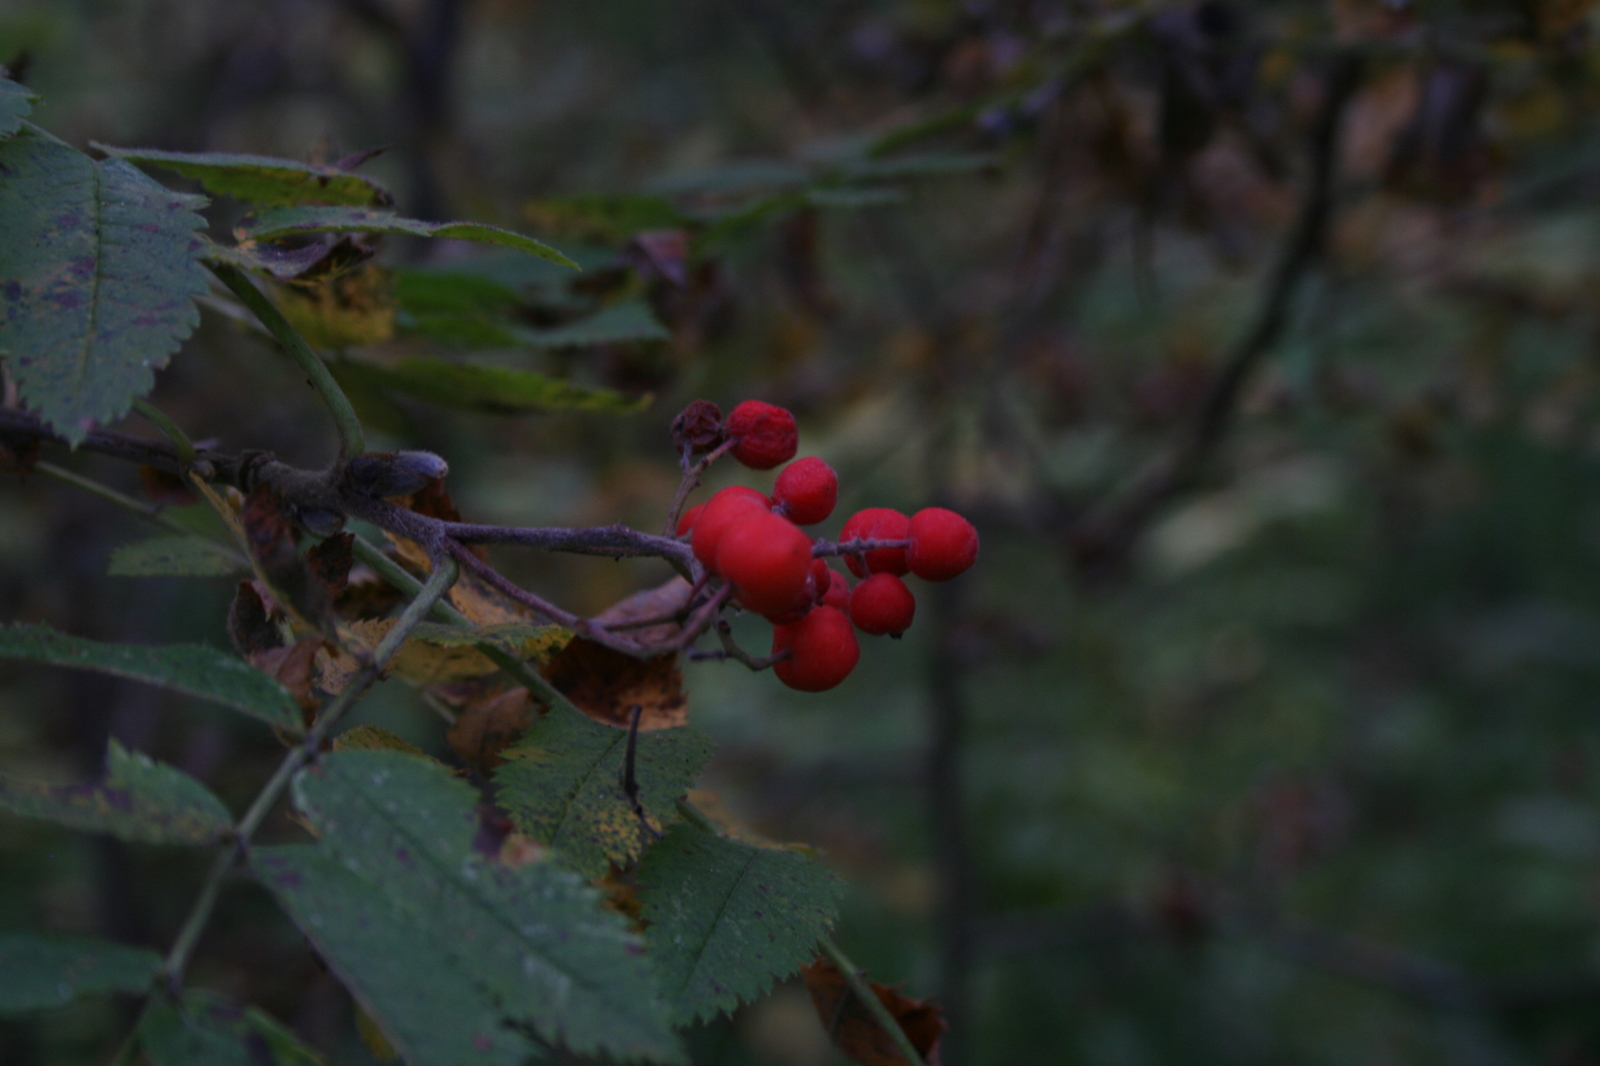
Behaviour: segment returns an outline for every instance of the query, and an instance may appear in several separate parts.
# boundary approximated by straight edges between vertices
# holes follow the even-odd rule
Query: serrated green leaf
[[[443,647],[457,647],[489,643],[525,661],[537,657],[543,658],[561,649],[572,637],[571,631],[559,626],[516,623],[482,626],[462,626],[438,623],[422,623],[413,630],[412,639]]]
[[[114,740],[109,743],[106,779],[96,784],[56,786],[0,774],[0,810],[20,816],[40,819],[80,830],[109,833],[125,840],[159,843],[205,844],[221,839],[234,829],[230,812],[204,785],[178,770],[124,749]]]
[[[512,336],[520,343],[531,347],[556,348],[615,343],[669,340],[672,334],[655,317],[649,306],[642,301],[625,301],[607,306],[589,317],[559,326],[540,329],[519,327],[512,330]]]
[[[332,364],[333,373],[342,385],[347,377],[359,384],[393,389],[433,403],[491,413],[511,414],[532,411],[581,411],[611,413],[629,413],[643,409],[652,401],[650,396],[631,397],[611,390],[591,389],[531,372],[502,367],[452,363],[430,358],[412,358],[389,367],[346,360]]]
[[[263,721],[292,730],[301,727],[299,703],[277,681],[233,655],[211,647],[189,644],[144,646],[103,643],[63,634],[43,624],[0,625],[0,659],[12,659],[91,670],[154,684],[227,706]]]
[[[401,217],[389,212],[359,208],[283,207],[260,212],[241,221],[234,230],[241,240],[272,240],[290,236],[335,232],[358,232],[380,234],[401,234],[432,238],[457,239],[497,245],[522,251],[577,270],[577,264],[549,245],[528,236],[486,224],[467,222],[434,223]]]
[[[540,1041],[507,1025],[507,1015],[477,982],[475,968],[442,945],[412,910],[317,846],[255,847],[250,858],[255,872],[314,946],[320,958],[349,990],[410,1066],[521,1066],[544,1049]]]
[[[148,988],[163,964],[160,956],[151,951],[104,941],[72,937],[23,934],[0,934],[0,1016],[63,1006],[80,997],[113,993],[139,993]]]
[[[10,137],[20,129],[24,118],[32,112],[31,103],[39,97],[26,87],[8,78],[0,77],[0,138]]]
[[[176,152],[151,149],[118,148],[92,142],[92,146],[116,158],[173,172],[197,180],[210,192],[264,205],[282,205],[316,203],[365,206],[393,204],[393,196],[386,188],[368,178],[330,166],[321,166],[284,159],[249,154]]]
[[[653,962],[675,1024],[684,1025],[729,1010],[760,995],[776,980],[792,974],[815,956],[817,944],[835,919],[844,883],[821,863],[795,850],[759,847],[679,823],[647,853],[638,870],[637,879]]]
[[[439,763],[389,751],[338,751],[295,778],[295,803],[320,833],[317,845],[255,849],[255,870],[412,1066],[456,1066],[460,1063],[520,1063],[548,1040],[581,1053],[603,1051],[622,1057],[682,1061],[638,942],[622,916],[602,907],[597,891],[554,862],[511,867],[475,852],[478,794]]]
[[[513,747],[502,753],[507,760],[495,773],[500,802],[520,830],[532,838],[556,847],[571,866],[590,877],[603,875],[612,861],[623,865],[642,851],[641,827],[621,787],[627,732],[594,721],[574,710],[555,706]],[[689,727],[639,733],[635,767],[643,809],[663,824],[672,818],[676,799],[685,793],[711,755],[711,740]]]
[[[242,565],[207,544],[192,537],[178,536],[161,536],[120,546],[113,551],[106,573],[111,576],[218,576],[237,572],[243,569]]]
[[[0,144],[0,247],[6,250],[6,271],[0,286],[0,352],[18,383],[24,403],[75,446],[95,423],[117,419],[154,386],[154,374],[199,321],[194,298],[206,292],[207,280],[199,261],[201,217],[193,211],[198,199],[173,193],[120,160],[96,161],[30,126]]]
[[[243,1007],[219,995],[191,989],[176,1002],[164,999],[154,999],[138,1025],[138,1040],[151,1066],[319,1066],[323,1059],[300,1043],[289,1030],[258,1008]]]

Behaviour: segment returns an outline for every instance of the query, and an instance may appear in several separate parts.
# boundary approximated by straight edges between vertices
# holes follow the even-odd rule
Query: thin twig
[[[240,856],[247,851],[252,837],[300,768],[316,757],[331,729],[375,684],[407,638],[421,624],[454,583],[460,571],[451,559],[438,560],[434,572],[374,649],[370,660],[322,710],[301,742],[292,747],[234,829],[232,841],[216,859],[198,897],[163,964],[162,974],[170,991],[176,992],[195,946],[211,914],[224,879]]]
[[[155,425],[172,444],[177,451],[179,458],[187,463],[194,463],[197,453],[194,445],[187,435],[174,420],[144,399],[135,398],[133,402],[133,409]]]
[[[248,566],[248,560],[238,553],[185,526],[153,507],[101,483],[47,462],[35,463],[34,469],[56,479],[129,511],[166,530],[192,539],[197,543],[241,566]]]
[[[730,450],[737,442],[731,439],[725,441],[707,454],[695,464],[689,465],[687,450],[680,463],[683,475],[668,512],[664,532],[667,537],[675,536],[678,522],[683,506],[691,492],[700,485],[702,476],[712,463]]]

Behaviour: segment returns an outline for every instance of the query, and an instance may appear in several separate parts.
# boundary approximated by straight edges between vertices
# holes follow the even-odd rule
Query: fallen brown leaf
[[[532,700],[526,688],[518,687],[484,696],[465,705],[446,735],[447,742],[464,763],[485,776],[503,762],[500,752],[521,736],[533,722]]]
[[[640,729],[645,732],[686,725],[689,712],[675,653],[639,660],[583,638],[574,638],[544,666],[544,675],[580,709],[594,719],[624,729],[630,725],[633,706],[641,708]]]
[[[821,1021],[843,1053],[864,1066],[909,1066],[905,1057],[873,1016],[852,992],[844,976],[830,960],[820,955],[815,961],[801,970],[801,976],[811,995]],[[869,981],[868,985],[896,1020],[928,1066],[940,1066],[939,1042],[948,1025],[938,1007],[930,1002],[914,1000],[889,987]]]

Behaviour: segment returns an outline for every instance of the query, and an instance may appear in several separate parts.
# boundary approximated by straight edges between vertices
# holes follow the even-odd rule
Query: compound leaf
[[[287,237],[330,232],[356,232],[380,234],[402,234],[422,237],[457,239],[497,245],[522,251],[577,270],[577,264],[549,245],[528,236],[486,224],[467,222],[435,223],[401,217],[390,212],[359,208],[285,207],[260,212],[241,221],[234,231],[241,240],[272,240]]]
[[[292,695],[278,682],[233,655],[211,647],[192,644],[146,646],[104,643],[64,634],[40,623],[0,626],[0,659],[13,659],[85,669],[154,684],[227,706],[273,725],[295,730],[301,726],[300,708]]]
[[[843,885],[839,878],[817,861],[796,850],[763,847],[722,837],[682,823],[672,827],[641,863],[637,876],[652,958],[675,1024],[688,1024],[757,997],[777,979],[791,975],[815,956],[817,944],[835,919]]]
[[[154,999],[138,1026],[138,1040],[152,1066],[319,1066],[322,1059],[300,1043],[289,1030],[258,1008],[243,1007],[217,994],[197,990],[185,992],[178,1002]]]
[[[197,180],[210,192],[264,205],[281,205],[315,203],[358,205],[385,205],[393,203],[392,193],[372,180],[338,168],[250,154],[173,152],[153,149],[118,148],[92,142],[92,146],[118,159],[175,173]]]
[[[193,537],[179,536],[159,536],[120,546],[113,551],[106,573],[111,576],[216,576],[237,572],[245,568],[242,564]]]
[[[118,159],[97,161],[30,126],[0,145],[0,247],[6,248],[6,271],[0,286],[0,349],[19,384],[23,402],[74,445],[82,441],[95,423],[117,419],[154,386],[154,374],[199,321],[194,298],[207,291],[206,275],[200,264],[198,198],[173,193]]]
[[[122,839],[152,843],[205,844],[221,839],[234,829],[230,812],[204,785],[178,770],[124,749],[114,740],[109,743],[106,778],[97,784],[56,786],[0,774],[0,810],[24,817],[37,818],[84,831],[109,833]]]
[[[317,845],[256,849],[253,860],[259,875],[412,1066],[518,1063],[556,1041],[580,1053],[605,1052],[624,1058],[682,1060],[638,941],[621,915],[603,908],[598,893],[570,871],[547,861],[513,867],[475,851],[478,794],[439,763],[392,751],[340,750],[300,774],[293,785],[296,804],[320,834]]]
[[[632,397],[610,390],[588,388],[532,372],[503,367],[454,363],[421,357],[402,360],[392,367],[346,361],[331,365],[336,378],[371,387],[392,389],[434,403],[482,412],[512,414],[533,411],[577,411],[619,413],[636,412],[651,403],[651,396]]]
[[[643,830],[621,787],[627,732],[595,721],[569,708],[556,706],[534,725],[519,744],[502,752],[507,761],[496,772],[500,801],[523,834],[556,847],[574,868],[589,876],[604,875],[610,862],[626,863],[641,853]],[[648,815],[663,823],[672,816],[676,799],[684,794],[710,756],[712,745],[706,736],[686,726],[639,734],[635,770],[641,804]]]
[[[66,1005],[79,997],[113,993],[140,993],[150,986],[162,964],[161,957],[152,951],[104,941],[72,937],[23,934],[0,934],[0,1015],[40,1010]]]
[[[9,137],[17,132],[21,127],[23,119],[31,112],[31,103],[39,97],[24,86],[7,78],[0,76],[0,138]]]

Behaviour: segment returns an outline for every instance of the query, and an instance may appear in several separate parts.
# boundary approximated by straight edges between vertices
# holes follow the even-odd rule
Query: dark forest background
[[[512,354],[654,402],[639,415],[505,416],[452,413],[394,396],[356,394],[377,446],[427,447],[450,458],[452,494],[470,520],[658,527],[679,477],[666,426],[687,401],[765,398],[797,412],[802,446],[841,472],[840,518],[861,506],[956,506],[979,524],[984,556],[968,578],[927,594],[904,641],[874,641],[845,686],[809,697],[723,662],[688,666],[692,722],[719,742],[707,783],[728,810],[774,838],[815,844],[851,885],[837,939],[875,976],[940,1001],[951,1022],[944,1064],[1588,1064],[1600,1056],[1600,407],[1600,8],[1587,0],[1220,0],[1195,4],[1008,0],[597,0],[0,0],[0,57],[43,96],[34,120],[69,141],[326,159],[388,145],[366,166],[415,218],[476,218],[540,235],[587,268],[568,288],[540,263],[476,256],[470,269],[525,293],[535,328],[619,294],[647,301],[666,338]],[[0,484],[0,613],[104,640],[225,642],[230,582],[104,576],[109,553],[142,532],[132,516],[37,475]],[[0,767],[74,781],[97,773],[108,735],[183,768],[238,805],[275,762],[271,739],[133,683],[8,664],[0,670]],[[208,859],[0,820],[0,928],[73,930],[156,947],[170,942]],[[317,403],[265,346],[209,314],[152,396],[194,436],[311,462],[331,447]],[[368,1062],[347,997],[258,887],[233,885],[195,963],[195,983],[265,1007],[338,1064]],[[798,982],[691,1036],[697,1065],[837,1061]],[[4,1066],[104,1063],[128,1024],[127,1003],[99,1001],[0,1027]],[[506,556],[507,571],[585,615],[660,577],[644,566]],[[387,685],[361,714],[445,755],[442,725],[401,686]],[[380,294],[352,309],[341,344],[395,346]],[[459,251],[393,243],[382,260],[396,272],[460,267]],[[78,455],[62,462],[137,493],[131,470]],[[682,259],[647,237],[687,233]]]

